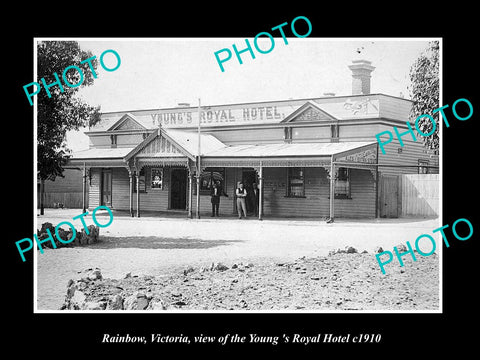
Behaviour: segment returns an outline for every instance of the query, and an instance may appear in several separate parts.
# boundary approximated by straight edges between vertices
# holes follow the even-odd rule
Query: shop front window
[[[347,199],[351,198],[350,189],[350,169],[346,168],[339,168],[338,171],[337,178],[335,182],[335,198],[342,199]]]
[[[304,168],[288,168],[287,184],[287,197],[305,197],[305,189],[304,172]]]
[[[207,168],[201,173],[200,184],[200,194],[206,195],[210,195],[214,183],[218,184],[221,190],[222,188],[225,192],[225,168]],[[193,189],[194,194],[196,194],[196,185]]]

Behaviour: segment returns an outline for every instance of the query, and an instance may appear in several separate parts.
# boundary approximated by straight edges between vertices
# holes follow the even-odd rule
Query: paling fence
[[[439,215],[439,209],[440,203],[439,199],[440,191],[440,181],[439,174],[405,174],[401,175],[382,175],[379,179],[378,207],[379,211],[379,217],[391,217],[389,218],[414,216],[425,217],[435,217]]]
[[[440,181],[439,174],[404,174],[399,177],[399,183],[400,216],[424,216],[428,217],[439,216],[439,209]]]
[[[44,208],[56,208],[60,206],[66,208],[77,208],[81,209],[83,205],[82,198],[82,192],[64,192],[60,193],[44,193]],[[38,193],[37,198],[37,208],[41,207],[40,206],[40,196]],[[88,207],[88,196],[86,196],[86,207]]]

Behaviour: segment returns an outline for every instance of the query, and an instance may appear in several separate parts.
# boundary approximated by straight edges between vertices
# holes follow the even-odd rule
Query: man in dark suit
[[[253,200],[255,216],[258,216],[259,208],[259,190],[256,183],[253,183],[252,186],[253,187],[252,192],[252,200]]]
[[[211,217],[217,216],[218,217],[219,216],[219,212],[220,196],[223,195],[227,197],[229,196],[223,191],[223,190],[219,181],[217,181],[217,182],[213,184],[211,191],[212,214]]]

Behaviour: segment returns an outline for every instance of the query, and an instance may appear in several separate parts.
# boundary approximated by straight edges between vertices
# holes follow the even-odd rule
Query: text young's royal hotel
[[[369,61],[356,60],[349,67],[352,72],[352,94],[347,96],[325,95],[317,98],[205,106],[200,108],[186,104],[173,108],[124,112],[103,113],[99,123],[86,132],[90,140],[90,148],[73,154],[68,166],[84,169],[90,209],[105,204],[115,210],[128,210],[134,216],[140,216],[144,212],[184,211],[186,215],[195,216],[198,198],[201,216],[209,215],[211,210],[210,191],[212,181],[219,181],[225,193],[220,202],[220,214],[226,216],[236,214],[235,189],[239,181],[243,181],[248,192],[255,181],[261,190],[259,217],[305,217],[330,218],[337,217],[370,218],[389,215],[393,193],[387,180],[390,175],[405,173],[436,172],[438,161],[437,156],[426,151],[421,141],[413,142],[410,135],[403,137],[404,147],[396,139],[386,146],[386,155],[380,152],[374,135],[395,126],[404,131],[408,130],[406,124],[412,104],[410,100],[383,94],[370,94],[370,77],[374,68]],[[200,159],[199,195],[197,195],[197,166]],[[199,116],[201,121],[200,137],[197,132]],[[253,203],[247,200],[247,209],[252,210]]]

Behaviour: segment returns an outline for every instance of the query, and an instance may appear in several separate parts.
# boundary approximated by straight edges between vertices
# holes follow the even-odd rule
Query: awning
[[[348,164],[352,167],[368,168],[377,163],[377,142],[326,142],[290,143],[250,144],[227,146],[212,135],[206,134],[200,134],[202,161],[202,167],[308,167],[329,166],[331,162]],[[101,148],[94,148],[74,153],[69,162],[68,166],[83,166],[126,167],[131,162],[137,162],[140,166],[149,165],[173,166],[193,164],[198,153],[198,133],[187,131],[158,129],[135,147]]]
[[[134,149],[131,147],[119,148],[93,148],[85,150],[74,152],[70,158],[68,162],[67,167],[72,166],[83,166],[84,162],[88,166],[122,167],[125,167],[125,163],[123,159],[129,152]]]
[[[202,159],[204,166],[244,166],[289,167],[308,167],[329,166],[333,160],[335,162],[344,162],[366,168],[368,164],[377,164],[377,142],[354,142],[320,143],[315,143],[278,143],[255,145],[251,144],[230,146],[217,150],[206,153]]]
[[[337,143],[281,143],[254,145],[254,144],[230,146],[205,153],[205,157],[257,157],[312,156],[329,156],[338,154],[371,145],[376,144],[376,142],[341,142]]]

